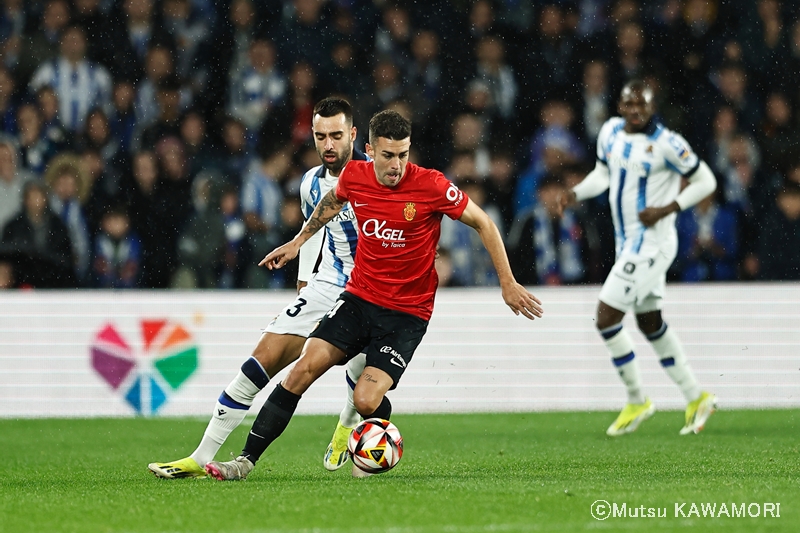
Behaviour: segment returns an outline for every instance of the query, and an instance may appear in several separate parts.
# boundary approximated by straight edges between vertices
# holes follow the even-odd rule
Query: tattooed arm
[[[301,246],[313,235],[322,228],[340,212],[345,202],[338,199],[334,190],[330,191],[320,200],[312,214],[303,226],[300,232],[289,242],[275,249],[262,259],[258,266],[266,266],[269,270],[280,268],[296,257]]]

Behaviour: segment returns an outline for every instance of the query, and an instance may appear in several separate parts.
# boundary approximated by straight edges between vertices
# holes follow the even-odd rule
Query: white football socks
[[[347,398],[346,403],[339,416],[339,420],[342,425],[349,428],[353,428],[360,423],[361,418],[354,404],[354,389],[356,384],[366,365],[366,355],[361,353],[349,361],[346,366],[347,390]]]
[[[607,347],[612,357],[613,362],[627,390],[628,398],[628,403],[642,404],[646,401],[641,390],[641,382],[638,362],[633,351],[634,347],[632,340],[621,324],[613,326],[600,331]]]
[[[647,336],[658,356],[662,366],[671,379],[677,384],[686,399],[687,403],[695,400],[700,397],[701,391],[691,368],[688,363],[680,342],[676,334],[664,323],[660,329],[655,333]]]
[[[233,430],[237,428],[244,419],[257,394],[263,387],[259,388],[241,369],[237,375],[226,388],[216,403],[214,411],[199,445],[190,456],[202,467],[213,460],[216,454]],[[264,371],[263,378],[256,379],[265,386],[268,380]],[[244,370],[247,364],[253,369],[252,362],[259,364],[252,358],[242,366]]]

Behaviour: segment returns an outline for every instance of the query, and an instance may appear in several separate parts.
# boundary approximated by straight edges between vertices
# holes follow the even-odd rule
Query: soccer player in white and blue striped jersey
[[[306,339],[320,320],[334,305],[348,280],[353,267],[358,235],[352,209],[347,205],[336,218],[328,223],[325,232],[318,232],[319,239],[307,241],[301,249],[296,298],[268,325],[249,359],[245,361],[237,375],[219,397],[201,442],[191,455],[180,460],[164,463],[150,463],[148,467],[156,476],[168,479],[187,477],[205,477],[205,465],[212,461],[226,439],[245,417],[256,396],[279,371],[298,359]],[[300,186],[303,214],[308,217],[325,194],[337,185],[339,174],[350,159],[368,159],[353,147],[357,131],[353,124],[352,108],[348,102],[340,98],[326,98],[315,106],[312,125],[316,148],[323,164],[305,173]],[[361,420],[353,401],[353,390],[365,364],[365,357],[362,353],[347,364],[348,397],[333,438],[324,458],[324,466],[330,470],[339,469],[347,460],[346,443],[351,430]],[[318,273],[312,273],[321,253]]]
[[[639,80],[632,80],[623,87],[618,106],[621,117],[610,118],[602,127],[597,140],[597,165],[582,182],[561,197],[560,206],[562,210],[576,202],[596,196],[608,190],[616,242],[616,261],[600,292],[596,324],[628,393],[628,403],[607,431],[607,435],[616,436],[632,432],[655,411],[653,403],[643,395],[633,341],[621,323],[628,310],[635,313],[638,325],[656,352],[665,371],[681,390],[688,404],[681,435],[699,432],[716,407],[716,396],[701,390],[690,367],[678,338],[662,319],[661,306],[666,283],[666,274],[677,253],[678,242],[675,221],[677,212],[690,208],[715,190],[717,181],[706,163],[699,159],[682,137],[656,121],[652,90]],[[689,182],[681,192],[683,177]]]

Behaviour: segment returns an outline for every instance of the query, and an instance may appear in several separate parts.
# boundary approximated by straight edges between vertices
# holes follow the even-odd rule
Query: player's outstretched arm
[[[564,192],[559,195],[557,208],[560,216],[563,216],[564,210],[583,200],[597,196],[609,188],[610,184],[610,176],[608,168],[606,164],[598,160],[594,169],[577,185],[573,188]]]
[[[531,320],[543,317],[543,310],[541,301],[519,284],[514,278],[500,233],[497,227],[488,215],[470,199],[459,220],[477,231],[485,247],[489,253],[499,277],[503,299],[516,315],[521,314]]]
[[[575,192],[571,189],[569,189],[559,193],[557,204],[558,215],[561,217],[563,216],[564,212],[567,208],[571,207],[577,203],[577,198]]]
[[[260,261],[259,266],[266,266],[269,270],[282,268],[287,262],[295,258],[298,254],[301,246],[313,235],[322,228],[340,212],[345,202],[338,199],[333,189],[322,198],[300,231],[292,240],[269,253]]]

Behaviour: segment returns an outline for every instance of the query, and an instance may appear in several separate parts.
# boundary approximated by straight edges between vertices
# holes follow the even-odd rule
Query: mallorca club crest
[[[416,210],[414,202],[409,202],[405,204],[405,208],[403,213],[405,220],[410,221],[414,219],[416,215]]]

